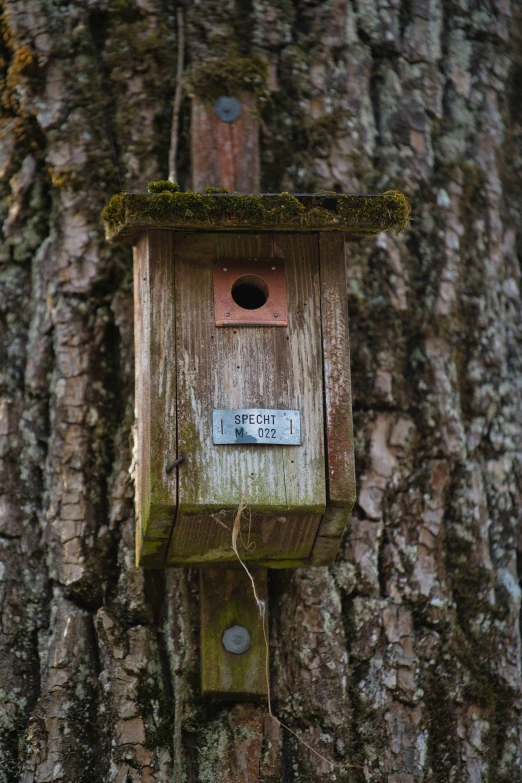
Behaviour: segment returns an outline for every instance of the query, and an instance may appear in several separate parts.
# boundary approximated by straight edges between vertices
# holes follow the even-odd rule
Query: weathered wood
[[[180,473],[180,512],[185,513],[201,513],[206,507],[216,512],[223,508],[237,508],[241,500],[260,510],[272,506],[283,511],[286,507],[282,452],[281,447],[214,446],[212,442],[212,409],[251,407],[278,407],[278,377],[273,358],[283,352],[286,336],[278,330],[258,328],[228,328],[215,326],[212,272],[215,256],[234,258],[272,258],[272,237],[255,237],[236,235],[230,238],[213,234],[204,236],[178,235],[176,245],[177,350],[178,438],[180,453],[185,454],[186,460]]]
[[[175,346],[174,323],[174,273],[173,258],[174,234],[169,231],[160,231],[143,235],[136,244],[134,257],[136,417],[137,427],[136,504],[142,537],[150,541],[169,539],[177,503],[176,473],[166,474],[166,467],[176,454],[176,414],[174,369],[171,359]]]
[[[346,288],[346,277],[344,235],[322,232],[319,236],[320,260],[322,336],[325,407],[326,458],[328,507],[320,523],[310,558],[310,565],[329,565],[334,562],[349,515],[356,498],[349,338],[349,327]]]
[[[165,560],[167,555],[169,538],[144,539],[140,513],[136,513],[135,552],[136,566],[143,568],[160,568],[164,566]],[[138,512],[137,504],[136,508]]]
[[[231,527],[235,511],[241,502],[246,503],[253,519],[244,519],[242,529],[250,528],[255,550],[243,552],[246,559],[301,559],[309,556],[320,518],[326,507],[323,440],[323,413],[317,237],[299,237],[290,242],[269,235],[177,234],[176,245],[178,451],[187,457],[179,473],[179,509],[167,563],[236,561],[231,546]],[[215,327],[212,276],[213,258],[268,260],[284,257],[288,278],[289,326],[283,329]],[[213,446],[211,421],[213,408],[257,407],[298,408],[302,413],[302,443],[301,447]]]
[[[343,534],[351,512],[351,506],[346,508],[329,505],[326,510],[325,514],[321,520],[308,564],[312,566],[322,566],[331,565],[334,561],[340,546]]]
[[[266,676],[266,647],[261,616],[254,597],[252,583],[242,567],[235,569],[201,569],[200,575],[201,625],[201,676],[202,694],[237,700],[252,700],[265,698],[268,692]],[[243,626],[250,634],[250,648],[239,655],[226,650],[222,642],[224,631],[236,625]],[[267,573],[265,569],[254,569],[252,573],[259,598],[265,602],[265,611],[267,611]]]
[[[293,512],[272,510],[266,513],[260,512],[250,506],[243,512],[239,549],[243,560],[256,561],[262,560],[264,565],[281,559],[290,560],[302,560],[299,565],[303,565],[310,553],[321,517],[320,513]],[[238,563],[231,545],[232,531],[237,506],[233,509],[222,509],[200,514],[188,514],[180,511],[177,518],[169,551],[168,566],[190,565],[204,566],[217,564]]]
[[[328,491],[328,500],[331,505],[352,508],[356,496],[354,456],[348,314],[344,246],[344,235],[321,233],[319,241],[320,251],[321,303],[324,384],[326,419],[326,440]]]
[[[252,92],[244,91],[237,96],[241,103],[242,113],[236,121],[228,123],[219,119],[215,112],[213,103],[201,101],[198,97],[192,97],[191,131],[192,190],[203,192],[206,186],[227,187],[231,192],[258,193],[260,176],[258,116],[256,106],[256,97]]]
[[[274,235],[275,255],[285,257],[287,270],[288,311],[287,348],[288,366],[280,370],[288,372],[288,379],[283,378],[281,408],[300,409],[302,413],[301,446],[284,447],[283,453],[285,480],[288,505],[314,505],[315,498],[326,498],[324,434],[324,401],[322,383],[321,321],[318,246],[317,235]]]
[[[333,562],[355,495],[346,284],[343,236],[331,234],[319,235],[321,270],[320,276],[316,235],[177,234],[174,262],[174,234],[157,231],[144,236],[136,246],[136,374],[138,427],[137,504],[138,511],[137,556],[140,566],[225,564],[237,561],[231,547],[232,523],[240,501],[248,506],[242,518],[240,545],[243,558],[275,568],[280,560],[295,567],[306,563],[321,565]],[[255,259],[272,263],[285,258],[288,291],[289,327],[280,330],[215,327],[211,263],[216,259]],[[300,408],[303,418],[301,447],[213,446],[211,420],[213,408],[255,407]],[[177,473],[165,474],[166,465],[178,452],[186,454],[186,461],[179,471],[179,512],[167,555],[167,545],[176,514]],[[324,377],[328,496],[325,491],[322,373]],[[318,324],[322,322],[322,347]],[[176,409],[176,382],[179,397]]]

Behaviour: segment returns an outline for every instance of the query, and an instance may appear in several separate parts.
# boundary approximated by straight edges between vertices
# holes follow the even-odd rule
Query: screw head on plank
[[[245,652],[250,648],[251,640],[250,634],[246,628],[242,626],[235,625],[224,632],[222,640],[223,645],[227,651],[239,655]]]
[[[216,116],[223,122],[231,123],[238,119],[242,112],[241,102],[236,98],[228,96],[220,96],[215,103],[214,108]]]

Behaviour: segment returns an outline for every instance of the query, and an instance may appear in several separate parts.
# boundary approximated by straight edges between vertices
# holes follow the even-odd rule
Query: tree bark
[[[192,571],[147,572],[134,568],[133,487],[129,477],[134,406],[131,253],[104,241],[99,211],[115,190],[143,189],[151,179],[166,179],[176,65],[176,8],[159,0],[2,0],[0,144],[0,594],[0,783],[187,782],[348,781],[352,783],[511,783],[522,780],[522,688],[520,628],[522,397],[521,323],[522,11],[508,0],[357,0],[286,0],[282,3],[204,0],[185,7],[186,62],[197,63],[214,56],[262,54],[269,66],[270,100],[262,104],[262,190],[380,192],[398,186],[412,198],[414,221],[406,234],[352,242],[348,254],[358,501],[334,567],[269,574],[271,677],[274,712],[335,766],[333,770],[269,718],[264,705],[220,705],[199,697],[198,576]],[[188,179],[189,98],[181,108],[178,172]]]

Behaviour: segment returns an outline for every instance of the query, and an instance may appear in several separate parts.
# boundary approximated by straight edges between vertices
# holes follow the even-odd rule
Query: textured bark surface
[[[271,99],[262,106],[262,190],[372,192],[400,186],[412,199],[415,219],[409,232],[350,244],[348,258],[358,499],[335,567],[270,574],[272,688],[276,713],[337,766],[333,771],[269,719],[263,706],[213,704],[198,695],[198,579],[194,572],[146,573],[134,567],[130,433],[133,425],[133,317],[130,250],[105,245],[98,212],[112,193],[166,177],[176,58],[175,6],[160,0],[2,0],[0,159],[1,264],[0,269],[0,781],[32,783],[271,781],[349,781],[353,783],[511,783],[522,780],[522,695],[520,625],[522,390],[520,261],[522,212],[521,6],[508,0],[282,0],[204,0],[186,5],[186,61],[257,52],[269,62]],[[188,178],[188,98],[182,105],[179,171]]]

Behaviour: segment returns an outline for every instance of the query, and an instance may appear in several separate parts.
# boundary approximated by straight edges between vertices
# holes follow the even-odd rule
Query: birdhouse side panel
[[[136,566],[144,568],[165,568],[166,561],[168,550],[169,538],[144,539],[141,523],[141,515],[137,512],[136,519],[135,547],[136,551]]]
[[[329,505],[324,515],[321,520],[308,564],[312,566],[329,566],[333,564],[342,542],[342,538],[349,520],[352,506],[346,508]]]
[[[134,247],[134,327],[135,349],[135,467],[134,465],[136,518],[141,530],[142,519],[147,525],[150,517],[150,378],[148,370],[150,359],[149,347],[144,335],[150,333],[150,284],[148,243],[146,235],[142,235]]]
[[[312,553],[310,565],[329,565],[334,562],[356,496],[350,362],[349,333],[344,234],[323,232],[319,237],[320,260],[322,331],[326,432],[326,455],[328,506],[320,525]]]
[[[167,540],[170,535],[177,504],[176,474],[167,474],[167,466],[176,455],[176,411],[174,305],[173,233],[169,231],[157,231],[144,234],[137,243],[135,249],[135,308],[136,415],[137,437],[136,494],[141,536],[148,541]]]
[[[328,490],[328,503],[342,507],[353,506],[356,492],[355,485],[354,443],[352,407],[349,333],[344,234],[322,232],[320,236],[320,256],[322,333],[326,423]]]

